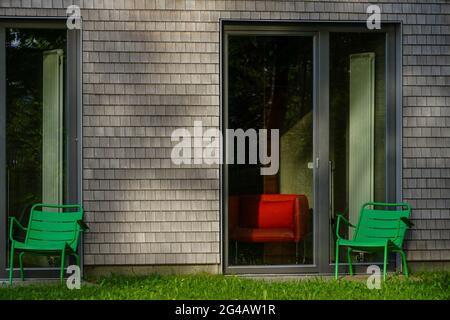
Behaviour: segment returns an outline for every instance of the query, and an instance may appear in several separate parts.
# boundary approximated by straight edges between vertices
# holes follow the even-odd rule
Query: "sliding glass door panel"
[[[330,190],[331,194],[330,213],[330,260],[334,262],[335,230],[336,214],[341,214],[347,217],[353,224],[357,223],[362,205],[368,201],[387,202],[386,174],[387,161],[386,131],[387,116],[386,97],[386,33],[330,33],[330,123],[329,127],[330,151]],[[354,251],[353,261],[362,263],[380,261],[380,255]],[[340,235],[346,238],[352,238],[354,229],[341,225]],[[346,256],[346,252],[342,251],[341,256]]]
[[[313,230],[314,200],[314,117],[313,113],[314,43],[312,36],[274,35],[229,35],[227,43],[227,105],[226,130],[241,130],[247,134],[245,151],[261,153],[261,134],[266,135],[268,145],[266,149],[277,164],[273,174],[265,175],[261,169],[268,166],[260,161],[251,161],[252,155],[246,154],[244,164],[238,161],[238,139],[236,135],[227,141],[227,150],[233,149],[233,163],[226,163],[228,231],[228,260],[230,266],[309,265],[314,264],[314,234]],[[252,148],[251,143],[256,143],[257,148]]]

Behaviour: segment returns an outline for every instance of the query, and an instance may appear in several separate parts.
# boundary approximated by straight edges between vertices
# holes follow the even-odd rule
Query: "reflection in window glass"
[[[229,36],[228,49],[228,129],[279,129],[279,148],[280,156],[278,173],[271,175],[260,175],[261,164],[240,164],[228,165],[228,180],[229,260],[231,265],[309,264],[313,262],[312,241],[313,171],[311,167],[313,152],[313,42],[311,37],[277,36]],[[271,141],[269,140],[269,150],[271,150]],[[236,143],[234,153],[236,157]]]
[[[16,217],[22,225],[27,225],[31,206],[36,203],[64,203],[65,187],[65,146],[64,113],[65,109],[64,88],[64,83],[66,48],[66,30],[36,29],[6,29],[6,78],[7,83],[6,92],[7,105],[6,116],[7,187],[7,207],[8,215]],[[24,259],[25,267],[38,266],[50,266],[59,265],[58,259],[29,255],[25,254]],[[20,238],[20,232],[16,229],[14,234]]]
[[[330,33],[330,128],[331,204],[330,247],[331,261],[334,261],[335,245],[335,218],[337,214],[344,214],[353,224],[357,223],[361,206],[366,202],[372,201],[385,202],[386,197],[386,115],[385,94],[386,90],[385,77],[385,34],[379,33],[364,34],[358,33]],[[354,252],[353,261],[358,262],[380,261],[380,257],[374,254],[367,254],[359,252]],[[351,238],[354,230],[342,225],[340,232],[342,237]],[[342,251],[341,256],[346,256],[346,252]]]

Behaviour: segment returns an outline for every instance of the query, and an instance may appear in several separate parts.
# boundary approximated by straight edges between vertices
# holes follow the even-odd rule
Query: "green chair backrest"
[[[353,240],[358,241],[369,241],[390,240],[398,247],[402,246],[406,231],[408,227],[407,223],[402,219],[406,218],[409,219],[411,211],[411,206],[407,203],[383,203],[369,202],[362,206],[359,219],[354,236]],[[383,206],[383,210],[379,208]]]
[[[51,243],[64,245],[66,243],[75,251],[78,245],[81,228],[78,221],[83,219],[83,208],[79,205],[64,205],[42,204],[36,204],[31,209],[30,217],[28,227],[25,243],[36,246],[45,245]]]

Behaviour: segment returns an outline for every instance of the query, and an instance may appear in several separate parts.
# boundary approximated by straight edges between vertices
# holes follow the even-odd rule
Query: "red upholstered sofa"
[[[307,198],[303,195],[291,194],[264,194],[260,195],[229,196],[229,230],[230,240],[242,242],[295,242],[296,244],[304,238],[308,231],[309,225],[309,207]]]

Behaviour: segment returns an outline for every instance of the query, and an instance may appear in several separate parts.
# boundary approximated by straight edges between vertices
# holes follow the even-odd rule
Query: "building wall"
[[[83,194],[87,220],[92,230],[85,236],[85,264],[89,266],[111,265],[220,264],[219,167],[200,166],[180,168],[173,165],[170,159],[171,144],[170,135],[174,128],[192,126],[194,120],[202,120],[204,125],[219,127],[219,18],[261,19],[365,21],[367,1],[305,1],[105,0],[66,1],[58,0],[0,0],[0,16],[66,16],[65,8],[71,4],[80,5],[83,20]],[[370,4],[379,4],[382,10],[382,20],[403,21],[403,199],[411,203],[414,209],[412,216],[415,227],[408,237],[408,259],[412,261],[450,260],[450,2],[443,0],[374,1]]]

